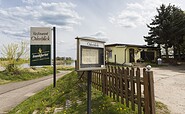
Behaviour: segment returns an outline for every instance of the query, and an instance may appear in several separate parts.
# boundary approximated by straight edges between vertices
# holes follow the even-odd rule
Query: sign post
[[[86,71],[88,72],[87,83],[88,88],[87,93],[87,114],[91,114],[91,90],[92,72],[94,70],[100,70],[105,69],[105,48],[104,43],[106,42],[102,41],[92,38],[86,38],[88,37],[78,38],[77,36],[77,60],[76,67],[77,71]]]
[[[57,28],[53,27],[53,74],[54,72],[53,77],[53,87],[56,87],[56,29]]]
[[[92,82],[91,84],[92,78],[92,71],[88,71],[88,75],[87,82],[88,89],[87,93],[88,91],[87,96],[87,114],[91,114],[91,86]]]
[[[30,30],[30,66],[36,66],[51,65],[51,61],[52,61],[51,57],[51,53],[52,35],[52,29],[49,27],[31,27]],[[53,82],[54,88],[56,85],[56,30],[54,26],[53,28]]]

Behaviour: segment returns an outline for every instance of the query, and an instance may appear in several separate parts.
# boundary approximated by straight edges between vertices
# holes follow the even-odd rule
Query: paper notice
[[[99,56],[98,49],[83,49],[82,47],[82,64],[99,64]]]

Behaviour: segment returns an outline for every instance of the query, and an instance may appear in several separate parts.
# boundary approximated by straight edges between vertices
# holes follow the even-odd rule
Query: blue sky
[[[3,44],[5,45],[14,42],[18,42],[25,41],[29,42],[30,38],[29,35],[31,26],[46,27],[51,27],[56,26],[57,30],[57,56],[70,56],[75,58],[76,52],[76,42],[75,37],[79,36],[89,36],[104,39],[108,43],[118,43],[141,44],[146,44],[144,41],[143,36],[147,35],[149,29],[146,26],[156,14],[156,7],[159,7],[162,3],[167,5],[170,3],[180,7],[183,10],[185,10],[185,0],[121,0],[0,0],[0,50]]]

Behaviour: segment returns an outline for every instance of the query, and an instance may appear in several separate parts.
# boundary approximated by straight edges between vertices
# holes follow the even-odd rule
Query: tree
[[[174,55],[175,59],[177,56],[175,55],[178,55],[178,59],[180,59],[180,56],[183,52],[184,43],[185,41],[184,42],[185,39],[183,38],[185,34],[185,14],[180,8],[172,7],[173,14],[172,15],[172,21],[171,25],[173,29],[171,30],[173,30],[172,33],[174,33],[171,38],[173,47],[174,49]]]
[[[168,48],[172,47],[173,45],[174,51],[179,46],[178,44],[182,42],[184,33],[185,19],[185,15],[181,9],[172,5],[169,4],[167,7],[163,4],[159,7],[161,8],[157,8],[157,10],[158,14],[157,14],[149,25],[146,26],[150,29],[148,33],[148,36],[144,36],[145,41],[150,45],[154,46],[156,43],[159,47],[163,46],[166,52],[166,56],[167,62],[169,58],[168,53]]]
[[[25,42],[21,42],[20,44],[12,43],[7,45],[3,45],[3,47],[1,51],[2,51],[2,54],[7,60],[8,61],[4,63],[5,69],[7,72],[11,72],[16,73],[18,72],[18,63],[21,57],[26,57],[28,50],[28,44]]]

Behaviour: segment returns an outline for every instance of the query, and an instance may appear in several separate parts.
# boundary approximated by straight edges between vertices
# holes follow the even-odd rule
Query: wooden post
[[[107,83],[106,78],[106,71],[104,70],[101,71],[102,75],[102,89],[104,96],[106,93],[106,85],[107,87],[106,81]]]
[[[140,69],[138,68],[137,67],[136,76],[137,90],[137,99],[138,103],[137,101],[138,105],[138,114],[142,114],[141,105],[141,84],[140,80],[141,82],[140,77]]]
[[[99,77],[99,91],[103,91],[100,89],[102,89],[101,84],[102,79],[100,78],[102,78],[101,75],[101,71],[98,71]]]
[[[134,80],[133,82],[134,74],[134,68],[131,68],[130,72],[130,76],[131,90],[131,106],[133,111],[135,111],[135,108],[134,97],[135,90],[134,87],[135,89],[134,84]]]
[[[117,102],[119,102],[119,81],[118,83],[119,74],[117,68],[115,68],[115,84],[116,94],[117,100],[116,98]]]
[[[111,70],[112,74],[112,86],[113,98],[115,101],[115,74],[114,70],[115,72],[115,67],[113,67],[111,68],[112,72]]]
[[[155,103],[154,88],[153,73],[153,71],[146,71],[146,69],[143,69],[144,83],[144,96],[145,100],[144,101],[145,105],[144,109],[145,109],[144,113],[145,111],[145,114],[155,114]]]
[[[124,72],[124,68],[123,66],[121,70],[119,67],[120,79],[120,89],[121,99],[121,103],[124,104],[124,101],[123,90],[124,92],[123,87],[123,78]]]
[[[110,65],[108,69],[109,71],[109,86],[110,98],[112,95],[112,74]]]
[[[144,85],[144,105],[145,103],[144,108],[144,113],[146,114],[150,114],[149,109],[149,93],[148,84],[149,86],[148,81],[148,77],[146,73],[146,69],[143,69],[143,73]]]
[[[129,91],[128,86],[129,88],[128,84],[129,86],[128,81],[128,75],[129,69],[128,68],[124,70],[124,75],[125,89],[125,96],[126,102],[126,106],[129,107],[129,99],[128,96],[129,98],[128,94],[128,89]]]
[[[154,84],[153,75],[153,71],[147,71],[147,75],[149,80],[149,99],[150,105],[149,103],[150,107],[150,114],[155,114],[156,113],[155,110],[155,101],[154,88]]]
[[[108,68],[107,66],[105,71],[106,73],[106,94],[108,97],[109,85],[109,80],[108,82],[109,76],[108,72]]]

